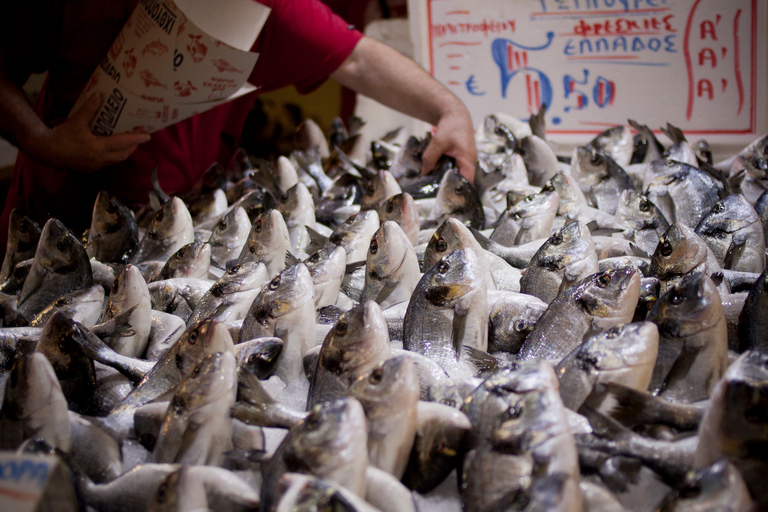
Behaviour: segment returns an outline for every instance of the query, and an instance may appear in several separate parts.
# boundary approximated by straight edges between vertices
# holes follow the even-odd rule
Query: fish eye
[[[457,186],[455,189],[455,194],[461,196],[465,194],[465,191],[463,186]]]
[[[528,322],[522,319],[515,322],[513,327],[516,332],[524,332],[528,327]]]
[[[339,336],[344,336],[347,332],[348,328],[348,324],[345,322],[338,322],[335,327],[334,330],[335,334]]]
[[[374,237],[371,241],[369,249],[370,253],[374,255],[377,253],[378,249],[378,244],[375,238]]]
[[[191,332],[188,341],[190,342],[188,343],[192,345],[196,344],[196,342],[198,338],[198,334],[196,330]]]
[[[712,210],[716,213],[721,213],[725,211],[725,205],[721,202],[719,202],[715,204]]]
[[[648,200],[644,200],[640,202],[639,207],[640,211],[644,212],[648,212],[651,208],[651,204]]]
[[[452,399],[446,399],[442,400],[442,402],[443,404],[448,406],[451,407],[456,407],[456,404],[454,400]]]
[[[675,166],[675,162],[672,161],[672,160],[668,160],[664,163],[666,163],[667,167],[673,167]]]
[[[158,233],[154,230],[149,230],[146,234],[145,236],[151,240],[157,240],[158,238]]]
[[[590,163],[593,165],[597,165],[600,163],[601,159],[598,153],[592,153],[590,160]]]
[[[23,233],[27,232],[28,227],[27,226],[27,221],[25,220],[19,224],[18,229],[19,232]]]
[[[179,415],[183,413],[186,407],[186,405],[183,398],[178,398],[174,400],[172,408],[174,414]]]
[[[228,272],[229,275],[234,275],[241,270],[241,265],[236,265],[232,267]]]
[[[664,256],[668,256],[672,254],[673,250],[672,244],[669,241],[665,239],[661,241],[660,242],[661,246],[660,247],[660,253]]]
[[[57,241],[57,242],[56,246],[58,250],[63,252],[64,251],[68,249],[70,245],[70,241],[66,236],[61,238]]]
[[[386,204],[386,212],[391,214],[394,210],[394,203],[392,200],[388,200]]]
[[[524,200],[524,201],[529,203],[534,201],[535,199],[535,195],[528,195]]]
[[[316,416],[312,415],[309,415],[305,421],[305,429],[309,431],[313,431],[317,429],[320,425],[320,421],[319,420]]]
[[[683,296],[677,292],[673,292],[673,293],[670,297],[670,303],[674,305],[678,305],[682,303],[683,301]]]
[[[155,217],[155,220],[159,222],[162,222],[164,218],[164,209],[161,208],[157,213]]]
[[[613,339],[619,336],[623,330],[623,326],[614,326],[609,329],[606,333],[606,337],[609,339]]]
[[[222,218],[219,223],[219,227],[221,230],[226,229],[228,224],[226,218]]]
[[[447,243],[444,238],[440,237],[442,238],[438,238],[435,244],[435,248],[438,252],[442,253],[446,251],[448,247],[447,248]]]
[[[365,192],[367,196],[373,196],[375,193],[375,188],[373,185],[369,185],[366,189],[366,192]]]
[[[599,276],[597,280],[597,284],[600,288],[604,288],[608,286],[611,282],[612,278],[610,274],[608,273],[604,273]]]
[[[450,264],[449,263],[445,261],[441,261],[438,265],[437,269],[438,273],[443,274],[447,273],[450,268]]]
[[[563,234],[558,232],[550,238],[552,245],[560,245],[563,241]]]
[[[106,207],[106,211],[111,214],[115,213],[117,210],[117,206],[114,202],[110,201],[107,205]]]
[[[261,219],[257,219],[256,223],[254,225],[254,231],[257,233],[261,233],[262,229],[262,221]]]
[[[370,384],[376,385],[378,384],[382,381],[383,377],[383,370],[380,368],[375,368],[371,373],[368,380]]]
[[[356,218],[357,215],[355,214],[351,216],[346,220],[347,225],[348,224],[350,224],[354,222]]]
[[[278,275],[270,281],[269,285],[269,289],[274,291],[278,289],[280,285],[281,279],[279,275]]]
[[[516,212],[510,216],[514,220],[520,220],[521,218],[521,216],[519,212]]]
[[[158,488],[156,495],[156,499],[158,503],[163,504],[166,502],[167,496],[167,491],[165,483]]]
[[[510,420],[518,419],[521,415],[523,411],[522,412],[522,407],[515,405],[506,410],[503,416],[503,421]]]
[[[317,263],[320,259],[320,255],[319,252],[316,252],[310,256],[309,261],[309,262],[313,263]]]
[[[184,248],[181,249],[180,249],[176,252],[175,257],[178,261],[179,260],[183,259],[186,249]]]

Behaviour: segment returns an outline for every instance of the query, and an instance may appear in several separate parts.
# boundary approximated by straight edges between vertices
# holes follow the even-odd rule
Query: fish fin
[[[375,177],[377,173],[366,168],[353,161],[349,156],[336,146],[334,147],[338,152],[338,157],[344,164],[358,172],[360,176],[367,180],[371,180]]]
[[[465,356],[474,366],[477,370],[478,375],[484,376],[492,374],[504,368],[504,362],[492,355],[484,351],[467,345],[463,345],[463,352]]]
[[[626,441],[635,434],[616,420],[603,414],[587,405],[582,405],[577,412],[588,419],[593,429],[594,433],[602,437],[619,441]]]
[[[536,114],[530,116],[529,121],[529,125],[533,134],[543,140],[546,140],[546,125],[545,116],[547,109],[547,105],[544,103],[542,103],[539,110]]]
[[[477,241],[483,249],[487,250],[494,242],[484,235],[478,230],[474,228],[470,227],[469,229]]]
[[[130,322],[130,318],[134,311],[139,305],[135,305],[127,310],[108,321],[98,325],[94,326],[90,329],[94,334],[100,338],[111,337],[126,337],[135,335],[136,333],[135,329]]]
[[[296,256],[294,255],[289,251],[286,251],[285,259],[285,263],[286,267],[289,267],[302,262],[303,261]]]
[[[366,261],[362,260],[361,261],[350,263],[346,265],[345,274],[350,274],[361,268],[365,267],[366,263]]]
[[[675,126],[670,123],[667,123],[667,128],[661,127],[662,132],[675,144],[682,142],[687,141],[686,137],[681,129]]]
[[[647,409],[657,398],[649,393],[636,390],[632,388],[616,383],[605,383],[596,385],[595,390],[605,394],[606,398],[605,402],[614,402],[613,406],[608,412],[609,416],[623,424],[628,425],[634,425],[640,423],[644,423],[643,414]],[[614,400],[607,398],[612,396]]]
[[[311,255],[321,249],[328,242],[328,237],[320,233],[314,229],[310,227],[306,227],[306,229],[310,239],[308,244],[305,249],[306,253]]]
[[[723,188],[722,191],[718,191],[720,199],[723,199],[735,193],[726,173],[705,162],[703,162],[698,165],[700,170],[721,184]]]
[[[240,371],[238,374],[238,381],[237,400],[254,406],[260,406],[273,403],[274,401],[267,391],[263,387],[260,381],[256,375],[248,371]]]
[[[648,253],[635,244],[630,242],[629,246],[634,256],[640,257],[643,258],[650,259],[651,257]]]
[[[159,202],[158,208],[154,208],[159,210],[159,205],[165,204],[171,199],[169,195],[165,192],[162,189],[159,182],[158,168],[156,165],[153,170],[151,175],[151,179],[152,191],[156,194],[156,198]]]
[[[586,224],[592,236],[610,236],[615,233],[619,233],[625,230],[611,227],[604,227],[599,224],[597,220],[593,220]]]
[[[716,287],[719,287],[722,283],[724,281],[725,277],[724,273],[722,271],[718,271],[711,274],[709,276],[712,280]],[[728,254],[732,253],[731,252],[731,249],[729,247]],[[727,262],[728,255],[726,255],[726,260]]]

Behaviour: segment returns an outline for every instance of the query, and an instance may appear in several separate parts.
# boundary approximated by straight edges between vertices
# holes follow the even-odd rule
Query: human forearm
[[[476,155],[471,117],[463,103],[453,94],[412,61],[389,47],[372,39],[364,37],[349,57],[332,76],[337,81],[361,94],[368,96],[387,106],[432,124],[436,127],[435,135],[423,158],[425,170],[430,170],[435,164],[440,155],[445,154],[456,158],[461,173],[469,179],[473,180]]]
[[[139,144],[148,141],[150,136],[142,134],[126,134],[107,137],[96,136],[90,132],[89,122],[98,109],[100,104],[98,97],[93,97],[77,112],[60,124],[54,127],[47,126],[30,105],[23,90],[10,77],[0,53],[0,134],[17,146],[23,152],[38,163],[52,167],[74,169],[84,171],[94,171],[106,166],[126,159]]]

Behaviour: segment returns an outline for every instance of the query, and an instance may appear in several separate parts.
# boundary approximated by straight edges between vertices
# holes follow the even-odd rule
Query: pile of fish
[[[768,206],[768,135],[725,162],[714,163],[706,141],[690,143],[675,126],[663,128],[674,144],[665,148],[648,127],[635,122],[608,130],[567,156],[557,156],[545,134],[542,111],[526,123],[502,114],[489,115],[477,129],[478,164],[474,184],[466,180],[448,157],[422,176],[421,156],[430,139],[394,132],[371,142],[335,123],[328,138],[309,120],[300,129],[293,154],[271,161],[252,161],[242,151],[226,166],[215,165],[189,195],[169,198],[155,181],[148,205],[135,213],[102,191],[95,202],[90,230],[78,237],[54,218],[42,227],[15,210],[0,276],[0,449],[58,455],[72,473],[83,508],[100,511],[213,510],[478,511],[746,511],[768,509],[768,487],[761,485],[768,458],[768,279],[765,244]]]

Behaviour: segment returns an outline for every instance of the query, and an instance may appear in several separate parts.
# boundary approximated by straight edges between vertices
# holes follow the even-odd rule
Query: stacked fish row
[[[241,152],[226,168],[217,166],[185,197],[168,197],[156,182],[147,207],[134,213],[104,192],[95,201],[92,225],[81,241],[55,218],[42,228],[17,211],[13,213],[1,284],[0,373],[4,390],[0,420],[0,449],[57,453],[73,472],[84,504],[96,510],[467,510],[753,510],[768,506],[768,492],[760,485],[768,439],[768,357],[764,315],[768,138],[761,138],[728,161],[714,164],[704,141],[691,144],[671,125],[664,130],[674,144],[665,150],[648,128],[635,122],[606,131],[568,157],[557,157],[545,137],[542,111],[527,124],[500,114],[487,117],[477,131],[479,159],[474,185],[461,176],[447,157],[423,176],[420,156],[429,141],[394,133],[368,144],[336,123],[328,140],[311,121],[304,124],[294,154],[254,166]]]

